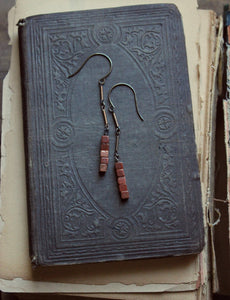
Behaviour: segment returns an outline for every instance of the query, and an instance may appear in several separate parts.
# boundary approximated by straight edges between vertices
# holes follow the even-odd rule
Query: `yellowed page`
[[[2,160],[1,176],[2,180],[1,188],[0,219],[0,287],[3,291],[59,292],[98,293],[121,292],[125,293],[132,292],[140,293],[147,292],[178,291],[190,291],[198,288],[207,282],[207,272],[201,265],[206,263],[206,251],[200,259],[197,255],[182,257],[143,260],[109,263],[91,264],[76,266],[54,267],[32,269],[28,253],[28,238],[25,178],[25,164],[23,140],[22,115],[18,44],[18,40],[16,23],[20,19],[31,15],[55,12],[131,5],[149,3],[165,3],[163,0],[154,1],[128,0],[122,1],[102,0],[87,0],[83,1],[59,0],[18,0],[15,7],[11,11],[9,17],[9,31],[12,47],[12,54],[10,70],[4,82],[3,109]],[[198,12],[195,0],[173,0],[167,2],[176,4],[182,15],[186,39],[189,73],[195,124],[196,139],[198,147],[198,154],[202,175],[202,197],[205,205],[208,195],[207,178],[208,174],[207,155],[209,145],[204,153],[203,146],[204,140],[208,142],[207,137],[207,128],[203,125],[208,121],[207,108],[206,104],[209,100],[207,75],[210,68],[210,48],[209,43],[210,27],[214,17],[209,11]]]
[[[125,300],[176,300],[196,300],[197,298],[197,293],[198,292],[195,291],[191,292],[184,292],[170,293],[146,294],[141,294],[143,295],[133,293],[131,294],[96,294],[98,295],[92,294],[78,294],[77,296],[86,297],[81,299],[90,299],[94,300],[102,298],[103,299],[112,299],[116,300],[120,299]],[[49,295],[45,294],[47,295],[42,295],[42,299],[45,300],[74,300],[76,296],[77,295]],[[40,300],[41,298],[40,294],[17,294],[18,299],[21,300]]]

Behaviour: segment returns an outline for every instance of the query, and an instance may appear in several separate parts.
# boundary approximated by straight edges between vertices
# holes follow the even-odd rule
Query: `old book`
[[[203,246],[203,228],[200,183],[194,132],[192,110],[183,27],[178,9],[173,5],[159,4],[43,15],[30,17],[19,21],[19,36],[25,127],[26,156],[28,172],[28,193],[30,221],[31,253],[33,263],[40,265],[67,264],[143,258],[190,254],[200,252]],[[108,117],[110,142],[109,165],[105,175],[101,176],[98,171],[100,160],[100,138],[103,134],[103,123],[98,92],[98,80],[108,72],[109,66],[104,57],[96,53],[109,56],[112,61],[113,68],[104,85],[105,105],[108,106],[106,95],[111,87],[117,83],[131,84],[136,93],[139,110],[144,118],[144,123],[140,121],[136,113],[132,93],[124,86],[117,87],[111,96],[117,110],[117,117],[121,132],[119,144],[119,152],[124,164],[126,177],[118,178],[126,181],[129,188],[129,199],[123,202],[118,191],[114,167],[115,130],[112,119]],[[71,79],[67,77],[76,71],[92,55],[93,55],[80,72]]]
[[[162,299],[181,296],[185,294],[192,299],[207,299],[210,291],[209,278],[209,265],[206,214],[206,209],[204,209],[204,221],[206,246],[200,255],[189,255],[185,256],[114,262],[100,263],[53,267],[42,267],[32,268],[28,252],[28,232],[26,208],[25,177],[21,101],[19,62],[18,51],[18,36],[16,23],[21,18],[37,14],[56,12],[138,4],[140,1],[127,0],[123,1],[89,1],[79,2],[55,0],[55,6],[49,1],[41,0],[38,6],[36,0],[17,0],[17,6],[10,11],[9,22],[9,33],[12,46],[11,66],[7,77],[4,82],[3,109],[3,122],[1,172],[0,242],[0,287],[3,292],[76,293],[87,296],[89,293],[96,298],[102,295],[122,299],[131,299],[134,294],[137,299],[150,295]],[[203,208],[212,196],[212,186],[209,181],[212,171],[210,167],[212,133],[210,108],[213,102],[210,95],[213,91],[212,83],[214,79],[213,71],[215,64],[213,57],[216,52],[216,38],[217,20],[214,12],[197,10],[196,0],[187,2],[174,0],[182,16],[185,35],[189,75],[197,149],[200,170]],[[144,113],[141,109],[141,99],[138,98],[139,109],[145,118]],[[114,93],[114,103],[120,109],[119,103]],[[95,101],[98,101],[98,90],[96,89]],[[105,84],[105,95],[110,87]],[[110,134],[114,129],[111,122]],[[130,98],[130,108],[132,108],[131,93]],[[103,120],[99,125],[102,131]],[[146,3],[156,2],[145,0]],[[140,125],[144,123],[137,119]]]
[[[230,97],[229,93],[230,89],[230,17],[230,11],[226,11],[224,23],[225,25],[225,45],[224,49],[225,63],[223,65],[225,77],[224,78],[222,98],[219,98],[217,131],[216,136],[216,152],[218,167],[217,169],[215,197],[216,223],[219,225],[215,227],[215,244],[217,256],[217,271],[220,284],[219,285],[218,294],[230,295],[229,278],[230,274],[229,269],[230,265],[229,254],[230,249],[229,245],[230,235],[230,211],[229,207],[230,199]]]

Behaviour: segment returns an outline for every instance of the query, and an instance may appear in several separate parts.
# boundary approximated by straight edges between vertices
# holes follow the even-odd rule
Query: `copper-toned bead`
[[[107,143],[101,143],[101,150],[109,150],[109,144]]]
[[[105,157],[101,157],[100,159],[100,163],[103,164],[108,164],[109,160],[109,158]]]
[[[116,173],[118,177],[124,177],[125,175],[124,170],[122,169],[116,169]]]
[[[103,135],[101,139],[101,143],[109,143],[109,136],[105,135]]]
[[[129,192],[127,191],[121,191],[121,199],[125,200],[128,199],[129,199]]]
[[[101,150],[100,152],[100,156],[103,157],[108,157],[109,155],[109,151],[107,150]]]
[[[120,192],[124,191],[128,191],[128,189],[127,185],[123,184],[122,184],[120,185],[119,186],[119,190]]]
[[[116,162],[115,165],[115,169],[125,169],[123,167],[123,163],[121,162]]]
[[[100,164],[100,172],[106,172],[107,170],[107,164]]]
[[[126,183],[126,178],[124,177],[118,177],[117,180],[118,184],[121,185],[125,185]]]

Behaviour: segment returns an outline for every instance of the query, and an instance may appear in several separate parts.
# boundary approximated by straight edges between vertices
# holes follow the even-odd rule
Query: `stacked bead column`
[[[121,162],[116,162],[115,164],[115,168],[117,177],[117,181],[120,194],[122,200],[126,200],[129,199],[129,195],[128,188],[126,184],[126,180],[124,170],[123,163]]]
[[[107,171],[109,159],[109,136],[107,135],[103,135],[101,139],[100,156],[100,173],[105,173]]]

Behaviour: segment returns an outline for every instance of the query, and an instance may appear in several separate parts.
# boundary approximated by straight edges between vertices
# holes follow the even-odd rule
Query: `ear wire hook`
[[[112,59],[111,61],[110,57],[103,53],[95,53],[91,55],[90,55],[83,63],[77,71],[67,77],[69,78],[73,77],[80,72],[85,65],[89,60],[90,59],[95,56],[101,56],[106,58],[109,63],[110,67],[109,71],[108,72],[107,74],[100,79],[99,79],[98,83],[101,85],[104,85],[105,81],[105,79],[109,76],[112,71]]]
[[[89,59],[95,56],[101,56],[107,59],[108,62],[110,67],[108,72],[101,78],[98,81],[99,88],[100,92],[100,105],[104,120],[104,136],[103,134],[101,138],[100,155],[100,165],[99,172],[103,174],[107,171],[108,164],[109,158],[109,128],[108,121],[105,109],[105,103],[104,99],[103,86],[105,83],[105,79],[109,76],[112,71],[112,62],[110,58],[110,57],[103,53],[94,53],[88,57],[78,69],[77,71],[67,77],[70,78],[74,76],[79,73],[86,64],[87,63]]]
[[[67,77],[69,78],[73,77],[79,73],[89,60],[91,58],[95,56],[101,56],[105,58],[106,58],[109,63],[110,67],[108,72],[101,78],[98,81],[100,92],[100,103],[105,125],[103,126],[105,127],[104,132],[105,135],[108,135],[109,131],[109,127],[107,117],[105,110],[104,94],[103,90],[103,86],[105,83],[105,79],[109,76],[112,71],[112,61],[110,58],[110,57],[103,53],[94,53],[87,58],[79,68],[77,71]]]
[[[109,109],[111,113],[111,110],[114,111],[115,107],[110,98],[110,96],[112,92],[112,90],[119,86],[125,86],[129,88],[133,92],[134,96],[135,107],[136,109],[137,114],[141,120],[142,121],[144,121],[144,119],[139,112],[138,108],[137,101],[136,93],[134,89],[131,85],[124,83],[118,83],[114,85],[110,90],[108,94],[108,98],[110,106]]]
[[[128,187],[127,187],[125,174],[123,164],[124,163],[119,161],[119,155],[118,151],[119,147],[119,139],[121,131],[120,128],[115,111],[115,107],[111,100],[111,94],[112,90],[119,86],[124,86],[130,88],[133,93],[134,97],[135,106],[137,114],[139,117],[141,121],[145,121],[139,112],[137,103],[137,99],[135,91],[131,85],[124,83],[116,83],[110,90],[108,94],[109,107],[109,111],[112,113],[114,122],[115,124],[115,132],[116,138],[114,156],[115,164],[115,168],[117,177],[117,181],[121,199],[126,201],[129,197]]]

